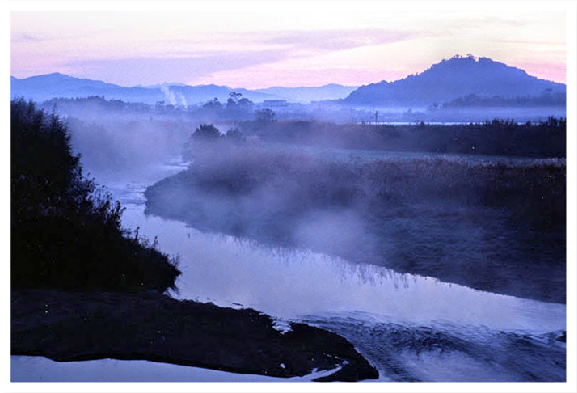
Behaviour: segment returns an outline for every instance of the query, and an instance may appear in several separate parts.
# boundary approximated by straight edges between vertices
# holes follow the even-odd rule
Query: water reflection
[[[182,274],[177,283],[180,291],[174,296],[234,307],[252,307],[275,317],[279,326],[286,326],[286,320],[299,320],[336,332],[346,338],[380,371],[381,381],[565,381],[565,344],[555,341],[556,334],[566,329],[566,309],[564,304],[554,304],[479,291],[459,285],[443,283],[434,278],[399,273],[378,265],[353,263],[344,259],[308,250],[264,246],[255,241],[219,234],[202,232],[179,222],[144,214],[144,191],[146,186],[181,170],[182,166],[174,165],[147,172],[142,176],[112,176],[106,184],[127,209],[123,217],[123,225],[128,228],[140,227],[140,234],[151,239],[158,235],[161,251],[180,256]],[[463,252],[471,252],[471,248],[463,247]]]
[[[443,283],[435,279],[406,274],[400,274],[380,266],[350,263],[342,259],[310,251],[264,247],[255,242],[224,235],[206,233],[187,227],[182,223],[144,215],[144,205],[130,203],[122,221],[126,227],[140,227],[140,233],[151,238],[158,234],[161,249],[167,253],[180,255],[182,276],[177,283],[180,291],[177,296],[228,305],[239,303],[282,318],[295,319],[302,315],[361,312],[379,316],[388,321],[424,324],[436,321],[462,325],[484,326],[492,329],[546,332],[565,328],[565,306],[479,291],[462,286]]]

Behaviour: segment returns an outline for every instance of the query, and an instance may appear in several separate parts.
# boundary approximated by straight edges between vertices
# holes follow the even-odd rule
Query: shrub
[[[122,229],[120,220],[123,210],[118,202],[114,203],[109,195],[98,189],[93,181],[84,177],[78,156],[72,154],[68,135],[65,127],[58,117],[36,109],[35,104],[21,100],[11,101],[11,283],[13,288],[43,287],[64,289],[128,291],[151,290],[164,291],[175,286],[175,279],[180,273],[169,257]]]
[[[221,138],[222,135],[218,129],[213,125],[201,124],[195,131],[192,135],[192,138],[202,140],[212,140]]]

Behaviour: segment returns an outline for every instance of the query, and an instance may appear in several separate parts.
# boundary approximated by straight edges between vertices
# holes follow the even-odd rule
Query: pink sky
[[[435,11],[410,12],[406,7],[392,9],[387,2],[323,2],[271,2],[202,3],[185,11],[123,12],[64,12],[11,12],[11,75],[21,78],[41,74],[59,72],[78,77],[102,80],[126,86],[174,82],[192,84],[213,84],[252,88],[276,86],[317,86],[329,83],[356,85],[395,80],[424,70],[432,64],[456,54],[488,57],[526,70],[529,74],[559,82],[566,82],[566,12],[523,9],[510,10],[506,1],[498,10],[478,9],[452,9],[461,3],[451,2],[451,7]]]

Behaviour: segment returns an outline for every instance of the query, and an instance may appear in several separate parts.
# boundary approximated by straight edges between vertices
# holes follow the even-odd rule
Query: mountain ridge
[[[438,105],[471,95],[486,97],[500,96],[506,98],[533,96],[540,96],[545,93],[567,93],[565,84],[538,78],[529,74],[524,70],[484,57],[479,58],[469,55],[465,57],[457,55],[434,64],[422,72],[391,82],[385,80],[357,87],[331,83],[314,87],[289,87],[277,86],[261,89],[234,88],[212,84],[190,86],[182,83],[165,83],[149,86],[136,86],[126,87],[98,80],[77,78],[57,72],[43,75],[37,75],[21,79],[11,76],[11,97],[22,97],[39,101],[44,101],[54,98],[72,98],[92,96],[102,96],[108,99],[118,99],[130,102],[141,102],[152,104],[162,101],[176,105],[202,104],[216,97],[224,104],[232,91],[241,93],[243,97],[255,102],[262,102],[266,100],[283,100],[296,103],[305,103],[315,101],[327,101],[352,106],[401,107]]]
[[[332,84],[315,87],[279,87],[252,90],[241,87],[233,88],[225,85],[207,84],[192,86],[180,83],[165,83],[149,86],[136,85],[128,87],[93,79],[78,78],[56,72],[51,74],[36,75],[25,78],[17,78],[11,75],[11,97],[22,97],[40,101],[44,101],[54,98],[74,98],[92,96],[103,96],[109,99],[118,99],[131,102],[143,102],[149,104],[154,104],[159,101],[164,101],[175,104],[187,103],[192,104],[201,104],[216,97],[224,104],[232,91],[242,93],[244,97],[256,102],[262,102],[266,100],[286,100],[290,102],[303,102],[316,100],[337,99],[343,98],[355,88],[339,90],[342,85]],[[307,96],[302,98],[305,91]]]
[[[457,56],[450,59],[444,59],[422,72],[391,82],[383,81],[362,86],[343,99],[343,103],[351,105],[427,105],[446,102],[469,95],[514,97],[519,96],[538,96],[548,89],[552,92],[566,92],[566,84],[544,80],[528,74],[524,70],[484,57],[477,58],[471,55],[465,57]]]

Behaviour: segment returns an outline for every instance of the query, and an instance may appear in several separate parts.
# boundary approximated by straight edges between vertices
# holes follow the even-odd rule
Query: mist
[[[334,122],[319,120],[290,120],[285,109],[264,110],[236,95],[224,106],[213,100],[201,107],[178,103],[178,95],[163,87],[170,105],[145,106],[101,99],[57,100],[43,104],[63,114],[70,132],[72,148],[80,154],[85,172],[112,188],[124,187],[137,179],[146,180],[146,213],[184,222],[197,229],[258,241],[265,245],[307,249],[359,263],[387,267],[401,272],[429,276],[479,289],[549,301],[564,301],[564,269],[566,120],[549,116],[542,120],[492,120],[464,122],[384,124],[380,122]],[[159,168],[180,162],[183,171],[167,178]],[[326,113],[316,105],[307,109],[323,118]],[[550,278],[548,282],[540,281],[543,274]]]
[[[540,160],[440,154],[357,151],[265,142],[261,139],[231,140],[223,135],[210,140],[191,137],[184,154],[191,162],[188,170],[159,182],[146,190],[147,213],[185,221],[196,228],[251,239],[277,246],[302,248],[337,256],[354,262],[385,266],[401,272],[415,273],[477,288],[533,298],[562,301],[565,293],[555,291],[555,287],[563,283],[562,273],[565,251],[561,235],[565,229],[564,159],[544,158]],[[535,284],[544,273],[553,278],[552,284]],[[516,279],[520,274],[526,281]]]
[[[562,337],[566,281],[566,119],[544,109],[521,109],[526,117],[490,117],[493,112],[478,110],[478,118],[461,111],[462,118],[450,118],[452,109],[439,109],[433,114],[441,120],[417,120],[430,109],[392,108],[377,110],[320,103],[272,106],[247,100],[234,93],[225,104],[214,98],[201,105],[190,104],[175,89],[164,86],[165,101],[152,106],[96,97],[47,100],[42,107],[61,116],[70,136],[72,151],[80,156],[83,172],[126,208],[121,226],[132,236],[173,256],[182,272],[172,296],[234,307],[251,307],[274,316],[281,327],[295,319],[326,328],[349,339],[385,374],[384,380],[526,380],[524,358],[503,373],[488,363],[504,364],[499,345],[487,352],[479,351],[479,342],[498,335],[497,331],[479,332],[466,324],[491,326],[495,329],[528,329],[552,340]],[[464,370],[448,373],[434,372],[437,362],[452,362],[422,347],[420,337],[432,334],[433,347],[446,348],[480,368],[475,372]],[[542,380],[562,380],[564,367],[552,363],[542,370],[529,367]],[[558,363],[563,351],[540,346],[541,336],[532,345]],[[415,368],[424,349],[432,358]],[[512,332],[501,345],[509,345],[518,338]],[[400,337],[411,345],[392,344],[392,337]],[[445,336],[463,341],[456,347]],[[455,308],[454,297],[462,297],[461,306]]]
[[[164,15],[141,5],[128,13],[12,12],[10,98],[10,264],[12,381],[211,382],[225,381],[302,382],[573,382],[567,372],[567,307],[572,293],[567,273],[567,123],[567,47],[567,9],[542,5],[534,9],[460,10],[453,6],[400,10],[373,2],[360,7],[306,3],[283,11],[257,3],[209,7],[205,5]]]

